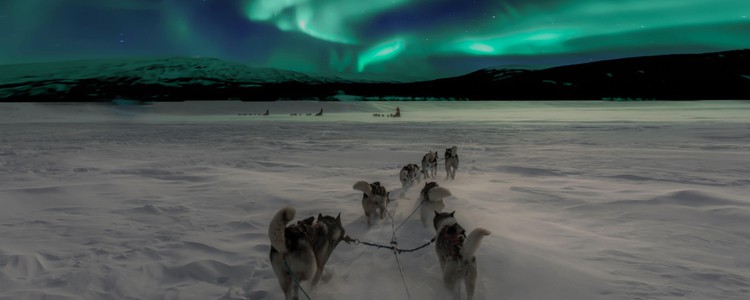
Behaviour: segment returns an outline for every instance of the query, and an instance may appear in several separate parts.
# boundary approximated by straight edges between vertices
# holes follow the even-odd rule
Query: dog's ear
[[[336,221],[339,223],[341,223],[341,219],[340,216],[341,214],[340,211],[336,218]]]
[[[455,211],[454,211],[449,214],[451,215],[449,216],[454,217]]]
[[[320,221],[323,217],[323,216],[320,212],[318,216],[318,221]]]

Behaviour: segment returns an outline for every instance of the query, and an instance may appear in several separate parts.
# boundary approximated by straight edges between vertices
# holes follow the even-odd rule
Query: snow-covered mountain
[[[155,100],[171,100],[194,99],[191,94],[198,97],[215,91],[216,97],[209,96],[205,99],[227,98],[221,90],[234,90],[280,84],[299,84],[312,85],[335,82],[347,82],[337,77],[315,77],[298,72],[268,68],[259,68],[212,58],[161,58],[159,59],[131,59],[97,60],[7,65],[0,66],[0,99],[49,101],[54,100],[90,101],[111,99],[120,97],[147,100],[151,98]],[[150,97],[137,90],[153,92]]]
[[[159,83],[172,83],[176,85],[183,83],[208,83],[234,81],[262,83],[285,82],[292,81],[314,83],[320,80],[303,73],[267,68],[256,68],[212,58],[192,58],[176,57],[178,58],[99,60],[7,65],[1,66],[0,81],[6,84],[11,83],[23,83],[35,80],[75,80],[98,79],[134,79],[136,83],[152,84]]]
[[[486,68],[463,76],[414,82],[405,82],[347,79],[328,75],[312,76],[304,73],[267,68],[257,68],[210,58],[124,59],[10,65],[0,66],[0,101],[110,101],[117,98],[152,101],[216,100],[270,101],[282,99],[336,99],[330,96],[346,94],[363,96],[369,99],[431,99],[446,98],[480,100],[557,100],[647,99],[664,100],[735,99],[750,99],[750,49],[714,53],[650,56],[619,59],[542,69],[525,69],[509,67]]]

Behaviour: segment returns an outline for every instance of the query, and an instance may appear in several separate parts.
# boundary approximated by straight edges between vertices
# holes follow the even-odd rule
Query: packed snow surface
[[[141,106],[5,103],[0,105],[0,299],[284,299],[269,262],[268,224],[274,213],[284,206],[296,207],[298,219],[319,214],[341,215],[347,234],[362,241],[388,244],[393,233],[389,218],[367,229],[361,205],[362,194],[351,187],[357,180],[380,181],[392,194],[402,192],[397,173],[404,164],[417,163],[430,150],[443,155],[446,147],[457,146],[460,163],[455,180],[446,180],[442,165],[435,181],[452,192],[445,204],[467,231],[479,227],[491,230],[476,253],[479,266],[477,299],[750,299],[750,102],[715,101],[711,102],[279,102],[267,103],[211,102],[159,103]],[[408,299],[393,252],[344,242],[335,249],[319,287],[309,292],[312,299]],[[451,299],[444,289],[433,244],[419,251],[398,256],[412,299]],[[395,236],[403,249],[427,243],[435,232],[423,226],[417,216],[409,218],[424,180],[388,206],[396,224],[404,223]],[[402,118],[373,117],[394,112],[399,105]],[[323,117],[306,116],[322,109]]]

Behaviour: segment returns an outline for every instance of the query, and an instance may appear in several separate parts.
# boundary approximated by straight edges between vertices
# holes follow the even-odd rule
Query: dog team
[[[310,281],[310,286],[315,288],[321,278],[324,267],[335,248],[345,237],[345,230],[342,224],[340,214],[336,217],[320,215],[302,220],[287,226],[294,219],[296,212],[294,208],[286,207],[278,211],[271,221],[268,232],[271,244],[270,259],[273,270],[287,299],[299,299],[299,284],[303,281]],[[419,195],[418,199],[421,221],[426,227],[433,226],[436,232],[435,249],[443,274],[443,283],[446,288],[459,298],[460,284],[463,283],[469,300],[473,299],[478,271],[475,254],[484,236],[491,234],[487,229],[477,228],[467,235],[462,226],[458,224],[454,216],[455,212],[443,212],[445,205],[444,198],[451,196],[450,191],[434,182],[426,182]],[[359,181],[354,184],[353,189],[363,192],[362,205],[368,227],[373,225],[378,219],[383,220],[390,200],[390,193],[378,182],[368,183],[364,181]],[[430,151],[422,159],[421,169],[415,164],[407,164],[399,171],[399,179],[402,185],[401,197],[420,179],[436,178],[437,173],[438,153]],[[446,178],[454,179],[459,163],[456,145],[445,150],[445,162]]]

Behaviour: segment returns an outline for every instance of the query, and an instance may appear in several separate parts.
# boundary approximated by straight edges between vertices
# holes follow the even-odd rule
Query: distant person
[[[399,117],[401,116],[400,112],[400,108],[397,106],[396,111],[396,115],[395,113],[394,117]]]
[[[318,113],[314,116],[322,116],[323,114],[323,108],[321,108],[319,113]]]
[[[269,115],[269,110],[267,109],[263,115],[265,116]]]

